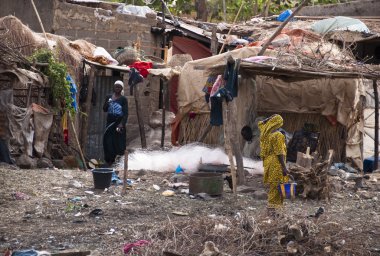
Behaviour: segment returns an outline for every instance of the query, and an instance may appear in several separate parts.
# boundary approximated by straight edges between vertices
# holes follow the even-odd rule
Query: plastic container
[[[375,163],[374,156],[370,156],[372,157],[365,158],[363,162],[363,172],[368,173],[372,173],[374,170],[374,165]],[[380,157],[379,160],[379,165],[377,166],[380,166]]]
[[[281,194],[283,198],[290,199],[294,199],[295,197],[296,191],[296,187],[297,183],[293,182],[289,182],[291,183],[285,183],[279,184],[278,188],[280,193]]]
[[[96,168],[92,170],[94,183],[94,188],[97,189],[104,189],[110,187],[112,178],[113,170],[114,169],[106,168]]]
[[[279,15],[277,19],[279,21],[284,22],[292,13],[292,11],[288,9],[289,10],[286,10]]]
[[[218,196],[222,194],[223,192],[223,177],[221,173],[220,173],[219,173],[197,172],[190,175],[189,180],[189,193],[191,194],[206,193],[209,195],[214,196]]]

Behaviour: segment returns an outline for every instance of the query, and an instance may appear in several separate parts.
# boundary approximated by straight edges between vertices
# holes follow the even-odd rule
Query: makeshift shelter
[[[0,120],[1,124],[0,129],[0,138],[2,142],[9,150],[6,154],[13,153],[17,156],[23,155],[26,156],[34,156],[41,157],[47,153],[47,142],[53,116],[48,110],[44,109],[41,105],[47,105],[47,98],[48,80],[43,74],[33,67],[30,62],[26,59],[16,50],[3,42],[0,42],[0,71]],[[8,157],[5,162],[12,163]]]
[[[252,124],[259,115],[267,115],[271,113],[278,113],[283,114],[285,123],[284,128],[291,132],[302,127],[303,123],[311,120],[318,125],[321,133],[319,151],[322,155],[326,155],[328,149],[335,149],[335,160],[343,162],[347,158],[351,159],[358,167],[362,168],[362,101],[364,93],[363,79],[378,79],[379,73],[357,66],[353,58],[332,44],[325,41],[310,32],[300,30],[284,31],[288,38],[281,34],[277,39],[278,47],[272,43],[274,50],[266,50],[265,55],[255,58],[261,48],[257,47],[246,47],[219,55],[187,63],[181,73],[178,92],[179,114],[176,119],[176,128],[181,122],[178,143],[186,143],[198,140],[199,136],[206,130],[209,123],[209,106],[204,99],[204,94],[202,90],[209,76],[223,73],[228,56],[242,61],[238,72],[240,76],[237,101],[237,132],[246,124]],[[212,144],[222,144],[223,136],[219,127],[210,132],[205,141]]]

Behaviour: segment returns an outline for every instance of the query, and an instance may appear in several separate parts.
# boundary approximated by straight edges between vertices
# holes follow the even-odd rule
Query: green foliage
[[[75,114],[75,110],[72,105],[73,101],[71,95],[69,83],[66,79],[67,72],[67,68],[66,64],[57,60],[54,56],[53,52],[47,49],[40,49],[33,53],[29,58],[31,62],[35,62],[48,63],[47,67],[42,69],[42,72],[49,78],[49,82],[51,87],[52,95],[55,107],[57,107],[61,110],[65,111],[69,111],[73,115]]]

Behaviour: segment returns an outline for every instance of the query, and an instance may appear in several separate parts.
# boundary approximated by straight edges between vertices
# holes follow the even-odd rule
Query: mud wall
[[[356,1],[338,4],[334,4],[319,6],[309,6],[302,9],[298,15],[305,16],[380,16],[380,0],[362,0],[360,1]]]

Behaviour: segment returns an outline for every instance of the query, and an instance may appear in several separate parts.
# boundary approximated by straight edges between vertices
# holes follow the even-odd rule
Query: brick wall
[[[97,45],[103,47],[112,53],[118,46],[130,46],[140,38],[142,45],[155,46],[158,41],[150,31],[151,26],[156,25],[157,22],[155,18],[149,18],[132,15],[120,14],[115,11],[95,8],[63,2],[57,2],[54,11],[53,29],[56,34],[63,35],[72,40],[77,39],[84,39]],[[153,55],[152,49],[145,49],[147,55]]]

